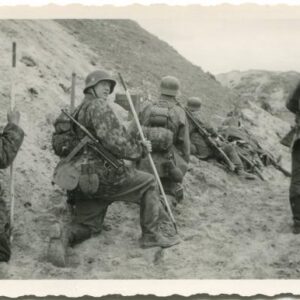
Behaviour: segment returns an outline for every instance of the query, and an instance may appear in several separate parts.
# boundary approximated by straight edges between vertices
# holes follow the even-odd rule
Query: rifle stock
[[[261,180],[265,181],[266,180],[258,168],[258,167],[255,166],[248,158],[238,151],[238,154],[242,160],[243,160],[250,165],[250,167],[254,170]]]
[[[208,144],[211,147],[220,155],[231,171],[233,171],[235,170],[235,166],[234,165],[222,149],[220,149],[212,139],[210,136],[210,135],[202,126],[193,116],[191,112],[186,108],[177,100],[176,99],[177,104],[183,109],[188,117],[196,127],[198,131]]]

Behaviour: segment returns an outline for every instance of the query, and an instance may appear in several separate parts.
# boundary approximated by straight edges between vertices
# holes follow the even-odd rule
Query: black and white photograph
[[[58,8],[26,8],[14,17],[9,7],[0,8],[0,183],[0,279],[5,280],[188,280],[250,280],[273,279],[298,280],[300,276],[300,59],[300,6],[279,5],[269,6],[248,3],[239,6],[226,4],[207,6],[198,4],[182,6],[164,4],[96,7],[70,6],[71,15],[66,7],[63,15]]]

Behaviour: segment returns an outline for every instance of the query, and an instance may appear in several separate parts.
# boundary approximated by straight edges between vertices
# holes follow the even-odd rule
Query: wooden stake
[[[71,98],[70,113],[72,114],[73,110],[74,112],[75,106],[75,97],[76,81],[76,73],[73,72],[72,74],[72,78],[71,93]]]
[[[151,155],[152,154],[148,153],[148,158],[158,184],[163,198],[163,201],[169,215],[171,221],[176,231],[178,234],[176,222],[170,207],[166,196],[163,187],[158,173]],[[120,79],[125,91],[130,107],[140,135],[143,142],[144,140],[145,142],[145,137],[144,135],[136,112],[132,101],[131,96],[128,90],[124,80],[120,73],[119,74]]]
[[[10,226],[11,230],[10,241],[12,242],[13,238],[12,231],[14,223],[14,218],[15,198],[15,193],[14,178],[15,180],[14,171],[14,164],[12,163],[10,167],[10,181],[9,185],[10,197]],[[12,62],[11,81],[11,85],[10,106],[10,110],[13,111],[15,107],[15,98],[14,89],[16,62],[16,42],[13,42],[12,47]]]

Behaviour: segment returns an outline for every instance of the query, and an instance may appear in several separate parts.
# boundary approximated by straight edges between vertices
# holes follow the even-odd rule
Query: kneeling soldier
[[[162,207],[160,201],[158,188],[153,175],[125,166],[123,159],[134,161],[146,155],[151,149],[151,145],[148,141],[144,144],[132,137],[122,125],[107,101],[108,96],[113,92],[116,82],[105,71],[96,71],[89,74],[86,79],[86,84],[83,92],[85,96],[82,102],[75,110],[73,114],[74,118],[89,131],[114,158],[121,167],[117,168],[110,167],[104,159],[95,151],[95,147],[89,143],[71,160],[80,166],[80,174],[77,187],[67,193],[69,200],[74,206],[73,214],[74,219],[66,235],[65,241],[71,246],[90,238],[92,234],[100,233],[108,206],[115,201],[123,201],[134,202],[140,205],[140,223],[142,232],[141,247],[169,247],[180,242],[177,236],[167,238],[159,232],[158,225],[159,212]],[[74,128],[76,138],[79,142],[86,135],[76,124]],[[59,117],[56,123],[63,118]]]

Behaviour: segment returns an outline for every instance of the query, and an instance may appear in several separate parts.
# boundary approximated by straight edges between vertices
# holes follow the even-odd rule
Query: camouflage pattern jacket
[[[3,132],[0,136],[0,169],[3,169],[8,167],[12,162],[16,156],[19,149],[23,141],[24,135],[24,133],[22,129],[18,126],[14,124],[7,124],[3,131]]]
[[[23,141],[24,137],[24,133],[22,129],[18,126],[14,124],[7,124],[3,132],[0,136],[0,168],[3,169],[7,167],[11,164],[15,157]],[[4,199],[3,200],[4,194],[0,183],[0,261],[6,261],[10,254],[8,252],[10,251],[3,244],[3,234],[9,221],[8,216],[6,209],[6,205]]]
[[[134,161],[139,159],[144,155],[142,146],[140,142],[127,132],[126,128],[122,125],[111,107],[107,101],[95,97],[95,96],[87,94],[84,99],[79,110],[77,120],[85,127],[100,141],[104,148],[110,152],[117,159],[123,162],[123,159]],[[105,166],[105,162],[94,150],[87,146],[84,152],[78,155],[90,164],[93,165],[99,178],[100,183],[105,184],[118,184],[128,175],[131,170],[127,167],[122,168],[122,170],[117,170],[112,168],[108,169]],[[76,126],[76,135],[81,139],[86,135]]]
[[[19,149],[23,141],[24,137],[24,131],[18,126],[14,124],[7,124],[5,128],[4,129],[2,134],[0,134],[0,169],[4,169],[8,167],[13,161],[16,156]],[[1,181],[0,184],[0,200],[3,193],[1,187]]]

